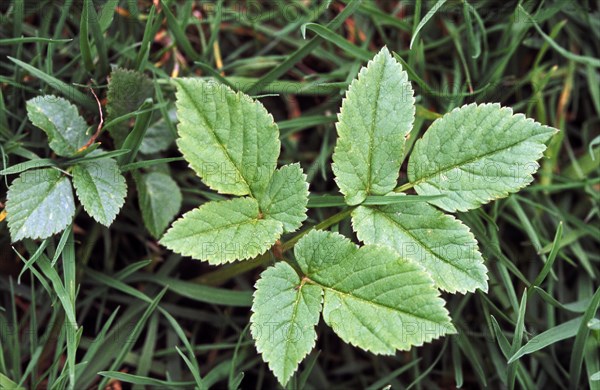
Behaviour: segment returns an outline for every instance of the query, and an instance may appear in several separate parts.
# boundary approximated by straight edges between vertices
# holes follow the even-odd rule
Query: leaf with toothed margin
[[[161,244],[178,253],[200,260],[205,260],[212,264],[220,264],[240,260],[252,258],[263,253],[273,245],[283,232],[283,226],[281,222],[271,219],[266,219],[261,215],[256,199],[245,197],[224,201],[212,201],[188,212],[175,222],[160,240]]]
[[[156,238],[160,237],[168,226],[178,213],[181,207],[182,201],[182,195],[179,187],[169,174],[161,172],[137,173],[133,175],[138,193],[138,201],[144,223],[149,232]]]
[[[63,230],[71,223],[75,212],[75,207],[72,189],[69,179],[56,169],[40,169],[25,172],[12,182],[8,190],[6,203],[7,221],[12,241],[16,242],[25,238],[40,239],[46,238]]]
[[[115,68],[111,73],[108,81],[107,100],[106,111],[107,109],[107,122],[137,110],[147,98],[152,97],[154,93],[152,80],[144,74],[138,71],[120,68]],[[108,130],[117,147],[121,147],[130,131],[129,122],[122,122],[112,126]]]
[[[406,350],[455,331],[441,297],[429,275],[418,265],[402,258],[394,251],[384,246],[366,245],[360,248],[338,233],[313,230],[302,238],[296,245],[294,250],[297,261],[308,282],[319,286],[324,290],[323,316],[326,323],[345,341],[373,353],[391,355],[397,350]]]
[[[406,73],[385,47],[359,72],[358,78],[352,82],[343,101],[337,124],[338,139],[334,152],[332,166],[337,184],[344,195],[347,204],[354,205],[361,203],[369,195],[385,195],[395,188],[404,151],[405,138],[412,129],[415,113],[414,94]]]
[[[77,197],[88,214],[98,222],[106,226],[110,226],[124,204],[127,193],[127,188],[125,178],[121,175],[119,167],[115,160],[111,158],[103,158],[79,163],[74,166],[72,171],[73,177],[73,184],[76,190]],[[92,155],[98,153],[95,150]]]
[[[291,232],[297,230],[307,217],[306,212],[306,208],[308,201],[308,184],[306,181],[306,176],[298,163],[284,166],[275,171],[266,189],[257,194],[259,205],[266,219],[273,219],[282,223],[285,232]]]
[[[51,95],[46,95],[33,98],[27,101],[26,106],[29,120],[36,126],[41,129],[47,134],[50,148],[58,155],[67,157],[75,155],[81,147],[85,145],[91,135],[86,134],[88,126],[84,119],[80,116],[76,107],[63,98]]]
[[[235,92],[227,86],[216,82],[199,79],[184,78],[174,80],[177,87],[177,118],[179,119],[177,144],[184,157],[206,185],[221,193],[235,195],[252,195],[267,185],[276,167],[280,150],[279,131],[272,117],[261,103],[240,92]]]
[[[281,384],[285,386],[293,374],[297,369],[299,364],[314,347],[317,335],[315,328],[319,320],[321,310],[322,292],[320,287],[305,283],[291,266],[284,262],[280,262],[261,273],[261,278],[257,281],[252,308],[251,325],[250,329],[258,351]]]
[[[444,195],[446,196],[429,202],[449,212],[468,210],[515,192],[529,184],[539,166],[537,160],[541,158],[546,147],[545,142],[559,130],[541,124],[520,114],[513,114],[512,109],[495,104],[470,104],[455,109],[434,122],[421,139],[417,140],[409,160],[408,169],[408,178],[419,195]]]
[[[438,288],[453,293],[457,292],[464,293],[480,289],[487,292],[487,271],[473,235],[461,221],[447,214],[426,203],[414,203],[408,204],[399,203],[383,206],[360,206],[352,212],[352,224],[358,238],[366,244],[377,244],[393,248],[400,256],[423,266],[433,279]]]

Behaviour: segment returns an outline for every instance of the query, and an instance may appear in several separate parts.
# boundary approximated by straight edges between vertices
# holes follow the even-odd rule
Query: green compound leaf
[[[25,238],[40,239],[46,238],[63,230],[71,223],[75,212],[73,193],[69,179],[61,174],[57,169],[40,169],[25,172],[12,182],[8,190],[6,206],[8,227],[10,231],[12,243]]]
[[[272,117],[266,110],[262,104],[241,93],[236,93],[227,86],[211,81],[184,78],[175,80],[177,87],[177,116],[180,121],[178,128],[179,136],[177,144],[184,157],[207,186],[221,193],[236,195],[252,195],[268,184],[271,176],[275,170],[280,150],[279,131]]]
[[[308,184],[306,181],[306,176],[298,163],[284,166],[275,171],[269,184],[264,191],[257,194],[259,205],[266,218],[273,219],[282,223],[284,232],[291,232],[297,230],[307,217],[306,213],[308,200]]]
[[[406,73],[385,47],[360,71],[358,78],[351,83],[342,105],[337,124],[338,139],[333,156],[335,179],[348,204],[353,205],[359,204],[369,195],[385,195],[395,188],[404,151],[405,138],[411,130],[415,115],[414,94]]]
[[[257,349],[281,384],[285,386],[303,358],[314,348],[317,335],[315,328],[319,320],[323,293],[320,287],[305,283],[288,263],[280,262],[262,273],[260,278],[256,284],[252,309],[253,313],[251,317],[251,334],[255,340]]]
[[[120,170],[115,160],[111,158],[105,158],[79,163],[74,166],[72,171],[73,177],[73,184],[76,190],[76,194],[87,213],[98,222],[106,226],[110,226],[124,203],[127,192],[127,188],[125,178],[121,175]]]
[[[146,174],[135,174],[134,177],[138,193],[138,201],[144,223],[149,232],[156,238],[159,238],[179,211],[182,203],[182,195],[179,187],[170,175],[160,172],[151,172]]]
[[[514,114],[510,108],[502,107],[498,104],[471,104],[455,109],[434,122],[421,139],[416,141],[408,166],[408,177],[419,195],[445,195],[445,197],[429,202],[448,211],[464,211],[475,208],[492,200],[504,197],[528,185],[533,179],[532,174],[536,172],[539,166],[537,162],[546,148],[545,143],[557,130],[551,127],[544,126],[520,114]]]
[[[336,233],[313,230],[301,239],[294,248],[298,264],[310,282],[322,287],[324,291],[323,316],[326,323],[346,342],[377,354],[394,354],[396,350],[407,350],[412,346],[417,346],[446,334],[455,332],[444,303],[428,274],[419,266],[402,258],[390,248],[371,245],[366,245],[360,248],[343,236]]]
[[[282,223],[271,219],[266,219],[260,214],[258,204],[255,199],[246,197],[223,201],[215,201],[209,202],[185,214],[173,224],[160,241],[162,245],[180,254],[201,260],[206,260],[212,264],[220,264],[233,261],[252,258],[263,253],[274,244],[283,231]]]
[[[437,287],[452,293],[458,292],[462,293],[471,292],[478,288],[487,292],[487,270],[477,246],[477,242],[468,228],[459,220],[450,215],[445,214],[427,203],[414,203],[408,204],[399,203],[385,206],[360,206],[352,212],[353,227],[359,239],[366,244],[376,244],[393,248],[400,256],[423,266],[433,279]]]
[[[86,134],[88,126],[84,119],[80,116],[76,107],[63,98],[51,95],[47,95],[30,99],[26,104],[29,119],[34,125],[44,131],[48,136],[50,148],[59,155],[67,157],[76,154],[81,147],[85,145],[90,136]]]
[[[136,111],[145,100],[153,96],[154,90],[152,82],[149,78],[142,73],[136,71],[119,68],[112,71],[109,79],[107,97],[107,116],[109,121],[130,113]],[[109,128],[109,132],[117,147],[121,147],[130,130],[129,122],[123,122]]]

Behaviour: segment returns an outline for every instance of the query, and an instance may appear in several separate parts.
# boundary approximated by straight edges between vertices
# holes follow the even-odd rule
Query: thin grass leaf
[[[547,35],[540,27],[537,22],[525,9],[520,3],[517,7],[520,9],[521,13],[527,17],[532,25],[543,38],[547,42],[560,54],[566,58],[575,62],[591,66],[596,68],[600,67],[600,60],[596,58],[589,56],[584,56],[573,53],[565,49],[556,43],[554,39]]]
[[[92,112],[97,109],[97,104],[92,98],[82,93],[73,86],[71,86],[60,80],[34,67],[33,66],[15,58],[8,57],[8,59],[34,76],[40,79],[46,83],[51,87],[59,91],[67,98],[76,102]]]
[[[161,158],[145,160],[126,164],[120,167],[120,171],[123,173],[134,170],[147,168],[158,165],[161,165],[173,162],[184,161],[184,157],[171,157],[167,158]]]
[[[99,22],[99,18],[93,3],[91,0],[84,0],[83,7],[88,7],[88,25],[95,43],[98,59],[98,70],[97,74],[102,77],[108,74],[109,70],[107,48],[105,42],[102,28]],[[109,15],[115,13],[109,12]],[[103,21],[106,23],[109,21],[105,20]]]
[[[217,288],[159,275],[136,273],[126,279],[131,282],[137,282],[142,281],[154,283],[166,287],[171,291],[180,295],[196,301],[228,306],[250,307],[252,302],[252,293],[249,291],[239,291]]]
[[[547,275],[551,272],[554,262],[561,247],[562,236],[563,228],[563,222],[561,221],[558,226],[555,235],[551,248],[550,253],[542,269],[538,275],[533,282],[532,286],[539,286],[543,282]]]
[[[162,289],[150,303],[131,331],[127,336],[127,342],[123,343],[122,347],[118,352],[109,370],[112,371],[120,367],[127,354],[133,347],[135,342],[138,338],[151,314],[153,314],[162,298],[169,288],[166,287]],[[99,383],[98,388],[104,388],[109,379],[105,378]]]
[[[143,112],[137,116],[133,130],[129,133],[123,142],[122,149],[130,150],[129,154],[124,154],[117,157],[117,162],[120,166],[132,163],[136,157],[142,141],[150,123],[151,116],[151,112],[149,109],[153,104],[152,99],[148,99],[140,106],[139,111]]]
[[[265,75],[249,88],[245,92],[250,95],[258,93],[261,88],[265,88],[271,84],[274,81],[283,75],[305,57],[309,54],[322,42],[323,38],[317,36],[312,39],[287,57],[285,61]],[[340,27],[344,21],[348,18],[355,12],[362,2],[362,0],[351,0],[347,6],[330,22],[325,26],[331,30],[334,30]]]
[[[115,379],[122,382],[140,385],[145,386],[152,386],[170,388],[184,388],[188,389],[196,383],[192,381],[183,382],[168,380],[163,380],[147,377],[125,373],[118,371],[101,371],[97,374],[107,378]]]
[[[326,27],[315,23],[306,23],[301,26],[302,37],[306,39],[306,30],[314,32],[324,39],[334,44],[355,58],[364,61],[370,61],[374,54],[355,45]]]
[[[526,309],[527,303],[527,290],[524,290],[519,307],[517,322],[510,350],[509,355],[515,355],[521,346],[522,341],[523,337],[525,318]],[[507,381],[509,389],[513,389],[519,362],[514,361],[508,364],[507,377]]]
[[[588,326],[588,322],[597,315],[598,308],[600,304],[600,287],[595,292],[590,303],[585,312],[582,318],[582,321],[576,334],[571,355],[569,367],[569,388],[573,390],[577,389],[580,381],[581,370],[584,357],[585,346],[590,333],[590,330]]]
[[[157,27],[155,26],[156,8],[154,4],[151,7],[145,23],[146,23],[143,36],[137,56],[136,56],[134,68],[139,72],[143,72],[146,66],[147,61],[149,56],[152,40],[156,33]],[[119,0],[112,0],[117,2]]]
[[[582,321],[582,317],[578,317],[556,326],[537,335],[532,338],[522,347],[515,352],[508,360],[508,364],[510,364],[521,358],[522,356],[536,352],[548,346],[560,341],[573,337],[575,337],[580,327]]]
[[[436,4],[429,10],[425,16],[419,23],[414,31],[413,31],[411,40],[409,46],[410,49],[412,49],[413,44],[422,28],[426,25],[429,20],[434,16],[441,7],[445,4],[446,0],[437,0]],[[420,3],[422,0],[416,0]]]
[[[167,22],[168,30],[172,33],[175,40],[176,44],[178,44],[186,55],[188,57],[194,61],[200,61],[201,59],[200,55],[198,54],[192,46],[186,34],[181,27],[177,19],[173,14],[169,8],[169,4],[162,0],[161,1],[161,9],[166,18]]]
[[[0,46],[3,45],[19,44],[26,43],[52,43],[54,44],[69,43],[73,41],[73,39],[56,39],[40,37],[25,37],[21,36],[20,38],[6,38],[0,39]]]
[[[89,0],[84,0],[81,16],[79,30],[79,42],[80,50],[84,66],[88,72],[92,72],[94,69],[94,65],[91,52],[91,46],[89,40],[89,33],[88,29],[89,25]]]

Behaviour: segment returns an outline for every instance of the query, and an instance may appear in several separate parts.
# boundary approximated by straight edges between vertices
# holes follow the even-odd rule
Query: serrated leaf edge
[[[293,230],[288,230],[284,228],[284,233],[290,233],[296,231],[301,227],[303,222],[307,219],[308,215],[307,216],[308,208],[307,208],[309,193],[310,195],[309,187],[310,185],[307,180],[308,177],[302,168],[300,163],[296,162],[297,163],[286,164],[276,169],[277,170],[281,170],[286,167],[298,166],[301,172],[301,176],[303,180],[305,187],[305,195],[306,201],[303,206],[302,211],[304,215],[303,219],[297,227]],[[274,220],[280,222],[280,221],[270,215],[266,212],[260,208],[260,197],[256,197],[259,204],[259,209],[264,215],[266,219]],[[274,180],[272,175],[270,180]],[[267,185],[267,188],[270,184],[270,181]]]
[[[477,250],[476,252],[481,260],[478,264],[478,268],[484,268],[485,288],[483,289],[478,287],[472,290],[464,288],[460,288],[453,290],[448,290],[440,287],[434,282],[434,286],[435,288],[452,294],[457,293],[463,294],[472,293],[479,289],[487,293],[489,286],[488,287],[489,275],[489,271],[485,265],[485,260],[479,248],[479,243],[476,239],[470,228],[459,219],[453,215],[445,212],[436,208],[436,210],[442,212],[445,216],[450,217],[453,221],[457,221],[462,227],[464,231],[469,237],[469,241],[477,246]],[[351,223],[353,231],[356,233],[358,239],[366,245],[372,245],[385,247],[395,252],[398,256],[402,258],[394,248],[390,246],[379,244],[372,244],[366,243],[358,229],[356,228],[354,215],[355,209],[352,213]],[[433,278],[428,270],[422,265],[416,261],[408,259],[406,259],[419,266],[433,281]],[[377,206],[366,206],[364,205],[360,207],[364,207],[377,210]],[[412,237],[413,235],[408,233],[409,231],[402,229],[409,235]],[[438,254],[434,254],[435,258],[439,258]],[[466,273],[461,269],[459,270],[463,273]]]
[[[410,129],[404,137],[408,136],[413,129],[416,116],[416,112],[414,92],[406,71],[400,62],[397,61],[391,54],[386,45],[383,47],[372,59],[368,61],[366,65],[361,68],[357,76],[351,82],[343,98],[340,106],[340,110],[336,115],[336,128],[341,121],[345,106],[344,104],[347,99],[350,92],[360,80],[364,77],[370,65],[373,64],[377,56],[381,54],[383,55],[387,54],[388,57],[400,67],[401,71],[406,77],[406,81],[411,87],[410,89],[412,94],[410,103],[413,108],[413,112],[412,119],[409,126]],[[336,163],[332,162],[331,166],[334,173],[334,180],[341,193],[341,189],[338,178]],[[347,204],[351,206],[362,203],[362,201],[357,203],[352,202],[350,203],[346,200]],[[333,152],[333,156],[338,148],[337,142]],[[373,195],[367,190],[365,192],[365,196]],[[402,153],[404,153],[405,144],[404,142]],[[347,194],[343,194],[345,199],[347,198]],[[369,154],[372,155],[372,147]]]
[[[285,387],[289,380],[298,369],[302,362],[315,347],[318,336],[315,328],[313,340],[308,352],[303,356],[300,359],[295,369],[288,377],[281,380],[281,378],[277,377],[283,387]],[[285,264],[289,266],[289,264],[281,262],[278,262],[261,273],[259,278],[254,285],[253,302],[256,297],[260,282],[264,281],[261,275],[273,267],[276,267],[280,264]],[[319,308],[319,322],[322,317],[322,312],[324,301],[324,291],[320,286],[313,284],[321,289]],[[250,323],[254,324],[254,320],[256,313],[254,310],[254,305],[251,309]],[[299,275],[300,282],[297,295],[300,297],[300,289],[307,283],[303,283],[301,276]],[[264,352],[255,341],[254,344],[258,353],[262,356]],[[263,361],[265,361],[274,375],[275,373],[271,366],[271,362],[267,362],[263,356]],[[256,341],[256,337],[253,330],[255,328],[250,327],[252,337]]]
[[[7,214],[7,223],[11,237],[11,241],[12,243],[28,238],[35,240],[38,239],[45,239],[54,235],[62,231],[67,227],[73,222],[73,218],[75,214],[75,207],[73,207],[73,211],[66,219],[68,220],[66,224],[60,225],[56,228],[56,232],[52,233],[48,235],[18,235],[14,237],[12,235],[12,225],[10,215],[11,214],[10,209],[10,188],[17,180],[21,180],[21,175],[10,184],[12,185],[8,187],[7,196],[6,208]],[[66,179],[68,182],[71,189],[71,193],[73,198],[72,189],[72,183],[67,177]],[[66,178],[61,175],[61,176],[58,182]]]
[[[189,214],[207,205],[222,202],[229,202],[233,200],[246,198],[251,199],[257,202],[255,198],[242,196],[220,201],[209,201],[193,209],[188,211],[172,222],[169,228],[165,232],[159,241],[160,244],[173,252],[196,260],[205,261],[212,265],[220,265],[230,263],[237,261],[250,259],[262,255],[268,251],[271,247],[268,247],[256,255],[220,261],[216,261],[213,259],[201,259],[194,257],[194,255],[188,251],[179,251],[173,248],[170,244],[163,241],[166,236],[174,226],[185,218]],[[271,221],[278,223],[280,228],[280,233],[278,233],[272,237],[272,243],[274,244],[283,233],[283,224],[277,220],[269,219]],[[257,216],[256,220],[260,220]]]
[[[494,197],[486,197],[482,203],[469,207],[458,207],[451,209],[446,209],[435,204],[436,200],[427,202],[447,212],[464,212],[478,208],[483,205],[493,201],[505,198],[514,193],[518,192],[532,183],[534,179],[533,174],[536,173],[540,166],[538,160],[542,158],[544,153],[547,148],[546,144],[539,142],[543,146],[536,155],[536,157],[532,163],[535,164],[536,168],[534,172],[528,173],[522,184],[514,188],[514,191],[503,191],[498,195]],[[551,137],[561,130],[540,123],[531,118],[527,117],[521,113],[514,113],[511,107],[505,106],[501,106],[500,103],[485,103],[479,104],[475,103],[471,103],[456,108],[435,121],[441,120],[449,114],[471,106],[475,106],[479,107],[484,106],[496,106],[501,110],[508,111],[512,117],[516,117],[523,118],[527,121],[539,124],[541,127],[554,130],[552,135],[548,136]],[[415,191],[420,194],[418,185],[433,176],[431,175],[409,183],[413,184]],[[450,169],[436,172],[437,175]],[[420,143],[423,137],[421,138],[414,143]],[[494,153],[488,153],[489,156],[500,151],[494,151]],[[486,156],[488,155],[478,156],[478,159]],[[464,163],[465,164],[471,163],[471,161]],[[523,140],[518,143],[524,142]]]
[[[176,143],[180,152],[191,169],[192,169],[205,185],[220,194],[228,194],[240,196],[250,195],[254,197],[251,186],[230,156],[230,152],[219,142],[217,136],[211,128],[210,133],[215,141],[222,149],[224,154],[233,166],[240,179],[243,180],[246,187],[246,192],[242,193],[236,193],[221,191],[213,187],[212,183],[209,183],[191,163],[181,149],[179,143],[190,137],[189,134],[181,134],[178,127],[186,125],[192,127],[194,125],[188,121],[186,117],[178,117],[179,122],[177,126],[178,130],[178,139],[176,139]],[[276,127],[279,135],[279,129],[272,115],[266,109],[260,101],[254,99],[240,91],[235,91],[225,84],[217,83],[218,87],[235,94],[237,99],[250,103],[259,107],[264,114],[270,118],[271,124]],[[189,80],[196,80],[206,85],[211,82],[198,78],[180,78],[172,80],[178,86],[176,96],[178,101],[182,91],[190,101],[195,101],[185,85],[180,81]],[[275,165],[270,173],[272,175],[276,168]],[[280,142],[278,137],[276,142]]]
[[[75,180],[75,175],[73,175],[72,184],[75,189],[76,196],[80,203],[83,207],[87,214],[93,218],[97,222],[104,226],[109,227],[116,218],[125,202],[127,194],[127,189],[125,186],[125,195],[121,198],[119,196],[119,202],[115,203],[117,210],[116,214],[110,219],[105,220],[107,221],[102,221],[89,211],[87,205],[82,202],[80,198],[79,192],[80,188],[77,183],[77,180]],[[106,212],[103,201],[101,198],[96,186],[94,184],[94,190],[98,196],[101,200],[100,204],[103,211],[104,216],[106,216]],[[122,183],[126,186],[126,181],[124,177],[120,174],[119,175]]]

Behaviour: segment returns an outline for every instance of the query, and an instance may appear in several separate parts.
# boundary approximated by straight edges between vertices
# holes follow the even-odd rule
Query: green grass
[[[295,389],[432,388],[600,388],[600,380],[589,379],[600,370],[600,333],[598,322],[600,263],[600,147],[600,21],[598,5],[592,1],[508,2],[482,1],[335,1],[329,2],[162,1],[157,9],[151,1],[10,1],[0,2],[0,153],[1,157],[0,212],[14,174],[28,167],[60,164],[49,151],[45,135],[28,123],[24,101],[40,94],[58,94],[72,101],[95,130],[100,118],[90,85],[103,100],[112,65],[142,71],[154,80],[157,99],[103,127],[126,123],[133,132],[120,151],[105,131],[99,137],[103,147],[126,163],[124,171],[157,169],[170,173],[184,191],[183,212],[218,196],[208,190],[186,166],[173,143],[168,151],[147,156],[136,151],[148,124],[167,116],[175,98],[170,76],[213,76],[262,100],[281,127],[281,163],[300,162],[308,174],[312,194],[307,226],[331,227],[352,237],[352,231],[329,166],[335,140],[334,120],[346,87],[369,58],[385,44],[402,60],[416,91],[417,121],[408,143],[410,147],[437,116],[468,102],[499,102],[562,131],[551,143],[532,187],[473,212],[458,215],[475,233],[490,272],[490,292],[445,297],[459,334],[390,357],[378,357],[344,344],[322,324],[318,327],[319,341],[288,387]],[[143,227],[131,175],[127,174],[130,190],[125,207],[109,229],[99,226],[79,208],[74,224],[62,234],[43,241],[26,241],[11,245],[6,222],[0,222],[0,388],[96,388],[119,381],[127,388],[204,388],[276,388],[276,382],[255,349],[247,328],[252,287],[263,267],[275,260],[273,254],[219,268],[168,253]],[[297,239],[283,238],[283,249],[290,249]]]

